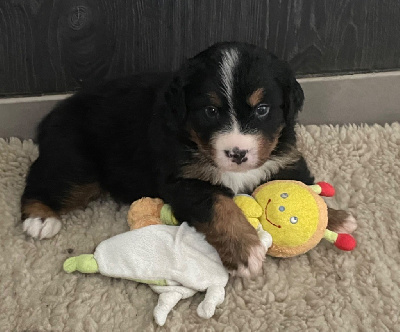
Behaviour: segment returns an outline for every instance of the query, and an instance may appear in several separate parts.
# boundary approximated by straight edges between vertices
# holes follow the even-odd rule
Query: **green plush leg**
[[[64,263],[63,266],[65,272],[70,273],[75,272],[73,271],[78,271],[82,273],[98,273],[99,271],[97,263],[93,255],[94,254],[84,254],[77,256],[68,258]]]
[[[338,234],[335,232],[331,231],[327,229],[326,229],[324,234],[324,238],[330,242],[334,244],[336,241],[338,237]]]

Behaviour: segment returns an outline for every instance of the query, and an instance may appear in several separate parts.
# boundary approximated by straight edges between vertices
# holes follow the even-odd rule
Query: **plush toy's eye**
[[[282,193],[280,196],[283,198],[287,198],[288,196],[288,194],[286,193]]]
[[[290,221],[292,224],[296,224],[298,222],[298,218],[296,216],[292,216],[290,219]]]
[[[279,211],[283,212],[284,210],[285,212],[285,207],[284,206],[280,206],[279,209]]]
[[[218,109],[216,107],[212,106],[208,106],[204,108],[204,111],[207,116],[208,117],[213,119],[217,117],[218,115]]]

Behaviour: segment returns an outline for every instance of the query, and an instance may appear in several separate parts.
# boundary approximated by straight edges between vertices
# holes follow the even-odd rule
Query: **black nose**
[[[242,163],[246,162],[248,159],[246,156],[248,150],[242,150],[237,147],[236,147],[231,150],[226,150],[224,151],[227,157],[231,159],[233,159],[231,160],[239,165]]]

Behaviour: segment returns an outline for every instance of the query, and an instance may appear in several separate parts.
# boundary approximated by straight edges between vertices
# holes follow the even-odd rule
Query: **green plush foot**
[[[97,263],[93,255],[94,254],[84,254],[82,255],[68,258],[64,263],[63,266],[65,272],[70,273],[75,272],[73,271],[78,271],[82,273],[95,273],[99,272]]]
[[[63,267],[64,271],[68,273],[72,273],[72,272],[76,271],[76,257],[70,257],[64,262]]]

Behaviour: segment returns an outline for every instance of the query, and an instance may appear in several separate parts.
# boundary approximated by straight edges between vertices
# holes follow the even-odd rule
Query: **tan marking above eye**
[[[216,92],[212,91],[213,92],[208,92],[207,94],[210,99],[210,103],[218,107],[222,107],[222,101],[219,97]]]
[[[255,107],[257,105],[261,102],[264,95],[264,89],[262,88],[258,88],[247,98],[247,102],[251,107]]]

